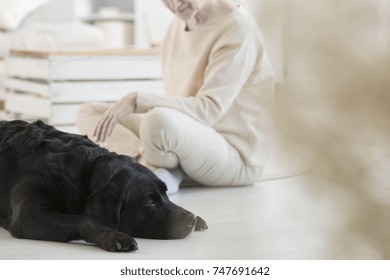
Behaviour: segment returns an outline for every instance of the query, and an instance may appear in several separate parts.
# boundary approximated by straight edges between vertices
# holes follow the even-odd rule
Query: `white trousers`
[[[259,179],[262,169],[246,166],[236,149],[229,144],[226,139],[213,129],[196,121],[190,117],[175,110],[164,108],[156,108],[143,115],[132,115],[122,120],[114,129],[113,133],[103,145],[111,151],[136,157],[142,146],[144,160],[153,166],[170,169],[180,166],[186,175],[198,183],[209,186],[235,186],[252,184]],[[108,109],[108,104],[84,104],[77,115],[76,125],[81,134],[86,134],[92,139],[92,133],[98,121],[104,112]]]

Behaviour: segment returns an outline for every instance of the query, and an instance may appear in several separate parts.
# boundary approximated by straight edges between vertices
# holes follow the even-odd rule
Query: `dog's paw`
[[[96,245],[108,251],[115,252],[125,252],[138,250],[138,247],[136,242],[135,239],[128,235],[124,234],[120,232],[111,231],[109,232],[105,232],[101,233],[100,237],[98,242],[96,242]]]
[[[208,227],[206,223],[202,218],[198,216],[196,221],[195,230],[196,231],[203,231],[207,229],[208,229]]]

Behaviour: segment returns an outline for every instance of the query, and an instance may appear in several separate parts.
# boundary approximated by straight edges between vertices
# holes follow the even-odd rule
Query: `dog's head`
[[[94,216],[104,224],[119,231],[135,237],[161,239],[173,239],[184,238],[195,229],[200,230],[207,228],[203,220],[195,215],[170,201],[166,194],[166,187],[164,183],[155,176],[153,172],[138,163],[132,158],[125,156],[111,155],[110,157],[101,159],[94,169],[91,182],[91,187],[92,193],[89,199],[87,208],[88,214]]]

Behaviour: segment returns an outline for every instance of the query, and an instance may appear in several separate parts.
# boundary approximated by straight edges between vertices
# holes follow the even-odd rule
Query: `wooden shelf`
[[[117,48],[119,49],[85,49],[61,50],[57,49],[47,50],[42,49],[36,50],[28,50],[14,49],[5,61],[7,70],[5,102],[5,111],[10,118],[19,118],[29,120],[41,119],[62,129],[74,126],[75,119],[80,106],[86,102],[102,102],[111,103],[115,102],[130,92],[138,90],[160,93],[164,91],[159,53],[159,49]]]
[[[150,55],[155,56],[160,54],[160,48],[154,48],[142,49],[134,48],[128,47],[130,48],[126,48],[100,49],[99,48],[93,49],[33,49],[14,49],[9,52],[11,56],[31,57],[40,58],[48,58],[54,56],[127,56],[125,55],[134,56]]]

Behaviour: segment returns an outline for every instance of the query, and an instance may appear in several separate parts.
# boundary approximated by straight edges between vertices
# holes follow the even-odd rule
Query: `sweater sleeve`
[[[236,30],[228,34],[216,44],[215,44],[210,53],[209,60],[204,76],[204,83],[194,97],[175,97],[165,96],[148,93],[142,93],[138,95],[136,113],[144,113],[156,107],[164,107],[174,109],[182,112],[202,123],[212,126],[229,108],[238,95],[251,74],[259,56],[259,52],[262,51],[256,38],[251,32],[245,32],[241,30]]]

